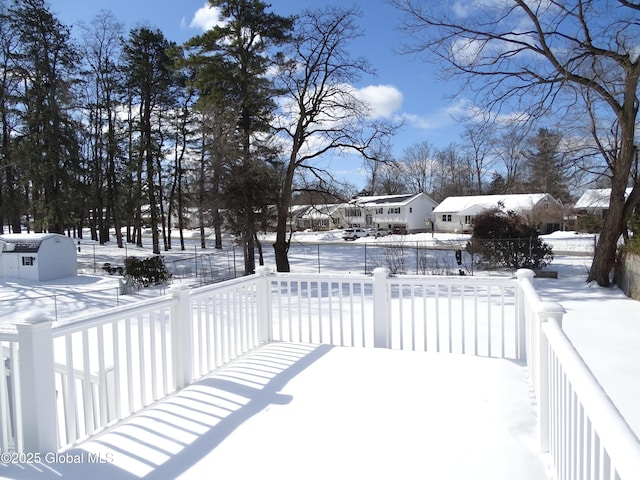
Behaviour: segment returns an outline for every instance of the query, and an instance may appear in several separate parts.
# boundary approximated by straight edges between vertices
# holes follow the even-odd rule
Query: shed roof
[[[11,248],[3,247],[3,251],[11,251],[17,253],[34,253],[38,251],[42,242],[43,241],[48,238],[52,238],[61,235],[48,233],[38,233],[34,234],[6,234],[0,235],[0,241],[13,246]]]

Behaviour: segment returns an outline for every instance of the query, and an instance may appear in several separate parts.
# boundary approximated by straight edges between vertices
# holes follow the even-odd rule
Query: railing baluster
[[[97,327],[97,340],[98,362],[99,394],[99,426],[104,427],[108,422],[107,395],[107,388],[105,356],[103,324]]]
[[[150,313],[149,338],[150,336],[149,345],[150,368],[151,378],[151,400],[155,402],[158,398],[157,390],[158,384],[158,380],[157,369],[154,367],[160,362],[156,363],[156,350],[157,346],[156,335],[156,324],[157,312]]]
[[[460,303],[460,309],[461,337],[461,345],[462,353],[465,354],[466,352],[466,344],[465,325],[466,321],[464,304],[465,306],[465,289],[464,285],[460,287],[460,293],[459,297]]]
[[[73,363],[73,353],[72,336],[70,335],[65,337],[66,357],[66,362],[67,398],[69,406],[67,410],[67,418],[68,422],[67,427],[67,440],[69,443],[73,442],[79,437],[78,424],[78,413],[76,389]]]
[[[91,434],[95,431],[94,421],[93,398],[93,392],[91,378],[91,371],[90,364],[88,330],[83,330],[81,334],[82,338],[82,353],[83,361],[82,380],[82,387],[81,391],[83,399],[83,407],[84,419],[82,431],[82,435]]]
[[[435,294],[435,308],[436,316],[435,321],[436,343],[436,353],[440,353],[440,288],[437,284],[434,288]]]
[[[448,309],[447,307],[448,313],[447,319],[448,329],[448,353],[453,353],[452,345],[453,347],[452,328],[452,322],[453,324],[452,315],[452,286],[449,284],[447,287],[447,303]]]

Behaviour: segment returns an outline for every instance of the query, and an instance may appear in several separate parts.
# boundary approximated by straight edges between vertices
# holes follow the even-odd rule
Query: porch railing
[[[290,341],[362,347],[393,348],[497,357],[526,362],[537,399],[541,451],[549,452],[558,478],[634,479],[640,470],[640,444],[561,330],[562,306],[541,301],[533,287],[531,271],[519,271],[517,278],[471,277],[390,276],[385,269],[376,269],[372,275],[282,274],[262,271],[255,275],[195,289],[172,288],[168,296],[110,310],[98,315],[56,323],[37,311],[8,331],[0,331],[0,420],[0,451],[49,452],[67,448],[182,388],[237,357],[269,341]]]
[[[527,362],[537,401],[537,416],[541,452],[549,452],[555,476],[558,480],[573,479],[619,479],[624,480],[637,478],[640,473],[640,442],[593,375],[562,329],[562,318],[565,311],[559,304],[541,301],[532,284],[533,273],[529,270],[520,270],[517,275],[522,295],[519,314],[524,317],[527,330]]]

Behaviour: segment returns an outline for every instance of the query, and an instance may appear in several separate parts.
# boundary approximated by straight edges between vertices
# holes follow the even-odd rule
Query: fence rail
[[[67,448],[196,380],[237,357],[269,341],[289,341],[455,353],[513,359],[526,362],[537,401],[541,452],[549,451],[557,479],[634,479],[640,471],[640,444],[561,330],[562,306],[541,301],[533,287],[531,271],[519,271],[516,279],[497,277],[459,277],[395,276],[380,268],[371,275],[281,274],[260,270],[258,274],[190,290],[179,285],[171,288],[169,296],[109,310],[100,315],[56,323],[36,313],[15,326],[17,331],[0,331],[0,346],[3,360],[0,364],[0,449],[22,452],[44,452]]]

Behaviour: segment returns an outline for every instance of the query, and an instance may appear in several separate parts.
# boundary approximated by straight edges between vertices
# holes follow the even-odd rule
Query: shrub
[[[106,262],[108,263],[104,263],[102,269],[110,275],[123,275],[124,271],[124,267],[122,266],[115,266],[110,263]]]
[[[128,257],[125,261],[124,272],[126,277],[132,278],[135,282],[144,286],[163,283],[167,282],[171,276],[164,263],[163,257],[158,255],[142,259],[134,257]]]
[[[533,226],[527,225],[519,215],[512,211],[504,212],[496,208],[478,215],[475,220],[473,236],[467,245],[468,252],[476,256],[476,263],[486,268],[508,268],[512,269],[525,268],[539,269],[547,266],[553,259],[552,247],[539,239],[537,229]]]
[[[602,230],[603,219],[601,217],[591,214],[581,214],[577,220],[576,226],[577,230],[581,232],[592,233],[600,233]]]
[[[401,241],[399,245],[387,245],[383,247],[381,254],[373,256],[372,261],[374,268],[379,267],[384,267],[389,269],[390,273],[395,274],[407,273],[406,254],[404,245]]]

